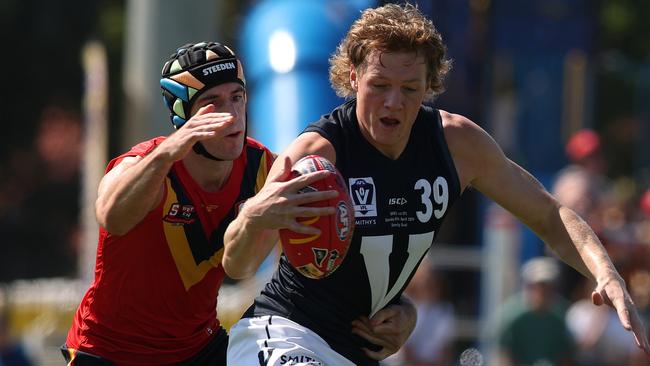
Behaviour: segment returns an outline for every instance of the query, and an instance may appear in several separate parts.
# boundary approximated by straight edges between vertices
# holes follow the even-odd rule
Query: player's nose
[[[393,110],[401,108],[402,104],[402,99],[403,97],[400,88],[391,88],[385,93],[384,105],[388,110]]]

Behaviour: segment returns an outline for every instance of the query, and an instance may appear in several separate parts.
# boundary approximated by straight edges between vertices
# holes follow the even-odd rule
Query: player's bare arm
[[[596,235],[584,221],[572,210],[559,204],[534,177],[518,165],[507,158],[493,139],[477,125],[462,116],[441,112],[446,136],[463,187],[472,186],[509,211],[534,231],[561,259],[586,276],[596,280],[597,286],[593,296],[596,304],[606,303],[617,310],[622,325],[633,332],[639,346],[648,352],[650,348],[638,314],[623,281]]]
[[[326,140],[314,133],[309,133],[307,139],[301,136],[275,160],[264,186],[255,196],[246,201],[237,217],[228,227],[224,236],[224,252],[222,264],[227,274],[232,278],[240,279],[252,276],[278,240],[278,229],[285,228],[304,234],[318,234],[318,229],[298,222],[296,218],[334,214],[334,207],[310,207],[302,206],[308,203],[330,198],[336,195],[336,191],[320,191],[304,193],[298,193],[299,190],[331,173],[324,171],[315,172],[290,179],[291,164],[303,156],[314,154],[324,156],[327,152],[326,142],[333,155],[333,149]]]
[[[145,157],[127,157],[104,176],[99,186],[95,210],[98,223],[112,234],[122,235],[130,230],[145,217],[148,212],[155,208],[162,198],[164,178],[174,162],[183,158],[197,141],[215,137],[223,127],[232,121],[232,116],[227,113],[215,113],[213,105],[207,105],[199,110],[186,124],[164,141]]]

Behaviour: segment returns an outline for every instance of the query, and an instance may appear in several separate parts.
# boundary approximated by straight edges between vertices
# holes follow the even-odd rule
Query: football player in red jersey
[[[181,45],[164,65],[160,85],[176,131],[167,137],[158,137],[141,143],[111,161],[99,187],[95,213],[100,227],[94,281],[81,301],[62,351],[69,365],[224,365],[228,338],[217,317],[217,295],[225,275],[221,263],[224,229],[235,216],[241,202],[254,195],[266,177],[273,160],[272,153],[258,142],[246,136],[246,86],[242,66],[232,49],[215,42]],[[295,185],[299,188],[324,176],[323,171],[301,177]],[[315,201],[331,196],[333,192],[314,192],[303,195],[303,201]],[[329,214],[331,208],[314,208],[302,213],[307,216]]]
[[[398,349],[406,339],[409,329],[386,327],[399,321],[401,294],[432,243],[446,214],[463,190],[473,187],[508,210],[540,236],[564,261],[595,282],[592,300],[597,305],[607,304],[616,309],[621,324],[634,334],[638,346],[648,352],[649,346],[643,325],[623,281],[597,237],[584,221],[572,210],[559,204],[528,172],[507,158],[492,138],[476,124],[465,117],[423,105],[443,91],[443,79],[450,67],[441,37],[431,22],[413,5],[387,5],[365,10],[354,23],[330,60],[330,80],[339,95],[350,100],[306,128],[275,161],[265,187],[246,204],[225,234],[224,268],[230,274],[243,276],[253,273],[256,258],[267,254],[257,240],[269,230],[298,226],[291,214],[296,208],[289,204],[294,193],[272,178],[288,164],[310,154],[320,155],[333,162],[347,181],[355,207],[355,229],[346,259],[336,271],[326,278],[315,280],[302,276],[283,259],[274,277],[241,320],[231,328],[228,363],[239,365],[259,364],[274,366],[296,361],[311,365],[374,365]]]

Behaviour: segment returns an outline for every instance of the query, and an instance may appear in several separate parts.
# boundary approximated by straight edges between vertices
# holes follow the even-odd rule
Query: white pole
[[[97,188],[102,177],[107,161],[108,131],[107,125],[108,89],[108,78],[106,50],[100,42],[91,41],[86,44],[82,51],[82,59],[85,77],[85,86],[83,104],[84,113],[83,134],[82,177],[82,200],[81,223],[82,229],[81,252],[78,258],[78,270],[79,278],[85,283],[89,283],[93,277],[97,241],[98,237],[98,225],[95,219],[94,206],[97,194]]]

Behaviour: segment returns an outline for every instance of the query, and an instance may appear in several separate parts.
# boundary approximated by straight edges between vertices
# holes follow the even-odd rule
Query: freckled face
[[[368,56],[365,67],[351,68],[350,79],[353,87],[357,92],[357,117],[362,133],[370,143],[383,153],[392,158],[397,158],[405,148],[420,107],[423,102],[427,88],[426,67],[424,57],[411,53],[398,52],[394,53],[383,53],[373,52]]]

